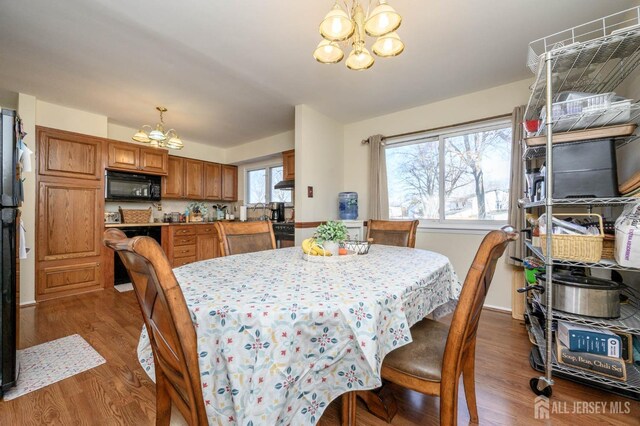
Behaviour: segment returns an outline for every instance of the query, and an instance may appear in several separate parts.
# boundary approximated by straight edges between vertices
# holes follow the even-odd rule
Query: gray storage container
[[[580,142],[561,144],[553,147],[553,177],[554,181],[553,198],[606,198],[619,196],[616,168],[615,139],[598,139]]]

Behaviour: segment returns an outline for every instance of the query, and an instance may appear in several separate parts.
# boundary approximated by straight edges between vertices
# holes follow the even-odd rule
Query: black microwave
[[[118,172],[107,170],[105,172],[105,201],[161,201],[161,177],[157,176],[122,172]]]

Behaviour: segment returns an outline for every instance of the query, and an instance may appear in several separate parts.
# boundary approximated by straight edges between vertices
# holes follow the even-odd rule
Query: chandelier
[[[154,147],[167,147],[167,148],[179,150],[183,148],[183,143],[174,129],[171,129],[165,132],[164,129],[163,113],[168,112],[165,107],[159,106],[155,108],[160,112],[160,122],[156,124],[155,129],[148,125],[143,125],[141,129],[131,138],[135,141],[143,143],[147,143]]]
[[[344,0],[344,9],[336,1],[333,7],[320,24],[319,31],[323,39],[316,48],[313,55],[318,62],[326,64],[334,64],[340,62],[344,57],[343,51],[338,43],[343,42],[344,46],[352,45],[352,50],[346,59],[346,67],[352,70],[364,70],[373,66],[375,60],[365,45],[365,35],[377,38],[372,47],[373,53],[380,57],[391,57],[399,55],[403,51],[405,46],[396,32],[403,18],[384,0],[379,0],[377,6],[366,15],[361,4],[358,0],[352,0],[350,9]]]

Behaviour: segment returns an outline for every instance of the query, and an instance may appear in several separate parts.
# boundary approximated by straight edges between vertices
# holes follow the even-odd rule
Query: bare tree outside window
[[[247,202],[250,204],[260,203],[279,202],[292,203],[292,191],[275,189],[274,186],[282,180],[283,176],[283,168],[281,165],[246,171]]]
[[[507,216],[510,171],[511,131],[510,123],[480,129],[433,137],[408,144],[389,145],[386,149],[390,218],[395,219],[417,218],[422,219],[457,220],[505,220]]]

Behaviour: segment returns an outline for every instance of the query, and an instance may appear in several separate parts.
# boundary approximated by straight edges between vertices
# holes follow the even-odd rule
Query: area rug
[[[126,283],[124,284],[114,285],[114,288],[119,292],[126,292],[131,291],[133,290],[133,286],[132,283]]]
[[[11,400],[98,366],[106,362],[104,358],[92,348],[93,347],[80,336],[76,334],[17,351],[17,358],[20,371],[16,387],[12,388],[4,394],[4,400]]]

